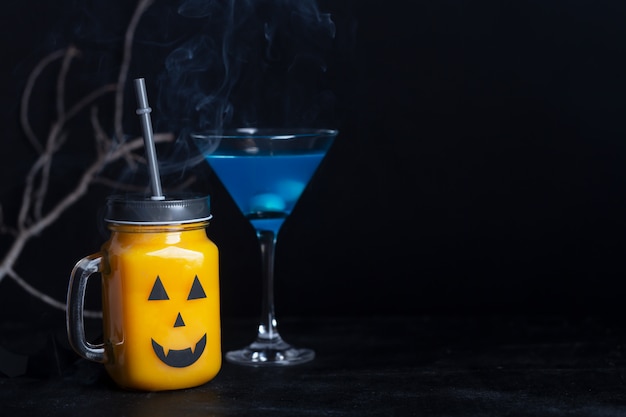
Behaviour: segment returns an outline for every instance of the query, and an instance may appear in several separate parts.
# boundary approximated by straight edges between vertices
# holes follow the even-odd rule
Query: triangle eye
[[[148,300],[169,300],[169,298],[167,294],[159,276],[157,276],[157,277],[154,284],[150,294]]]
[[[187,300],[197,299],[202,298],[206,298],[206,295],[200,282],[197,276],[196,274]]]

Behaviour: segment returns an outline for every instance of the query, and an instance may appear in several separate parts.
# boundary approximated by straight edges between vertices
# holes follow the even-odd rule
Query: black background
[[[320,8],[333,14],[338,31],[329,73],[336,100],[333,124],[341,133],[317,175],[280,234],[277,252],[276,302],[278,316],[314,316],[459,313],[562,313],[576,315],[606,314],[620,318],[625,295],[626,205],[626,76],[626,4],[615,1],[572,1],[468,2],[457,0],[422,2],[342,1],[325,1]],[[72,80],[72,91],[84,91],[116,75],[115,59],[134,5],[123,2],[41,2],[12,0],[4,3],[2,38],[0,194],[5,224],[14,224],[26,172],[36,156],[19,127],[19,101],[30,70],[49,52],[76,42],[85,49]],[[70,272],[77,259],[96,251],[107,236],[100,217],[103,200],[112,190],[97,184],[81,200],[25,248],[14,269],[33,286],[63,302]],[[221,250],[222,311],[225,317],[258,315],[260,294],[260,260],[254,233],[204,163],[185,171],[196,178],[190,189],[211,194],[215,217],[207,232]],[[0,284],[0,321],[5,322],[43,322],[63,328],[63,313],[36,299],[6,276]],[[72,143],[58,155],[49,201],[62,194],[86,165],[92,149],[91,138],[75,139],[89,128],[78,121]],[[32,116],[43,134],[53,108],[54,71],[47,72],[39,85]],[[160,55],[138,54],[130,76],[157,74]],[[77,35],[76,24],[86,21],[107,39],[99,43]],[[130,131],[138,128],[132,110],[126,122]],[[0,243],[3,255],[12,238],[3,234]],[[149,83],[149,96],[157,97],[157,88]],[[175,2],[156,1],[156,9]]]

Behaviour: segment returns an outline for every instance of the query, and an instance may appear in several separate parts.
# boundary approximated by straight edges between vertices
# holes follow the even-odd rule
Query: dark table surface
[[[0,378],[0,414],[4,416],[194,416],[539,416],[626,416],[626,327],[618,321],[599,317],[514,316],[471,316],[362,317],[287,319],[281,322],[281,334],[291,343],[316,349],[317,358],[305,365],[270,369],[246,367],[225,363],[215,380],[197,388],[166,392],[132,392],[119,389],[109,380],[101,365],[81,359],[64,360],[57,357],[58,374],[6,376]],[[223,350],[240,347],[252,340],[255,320],[230,320],[223,323]]]

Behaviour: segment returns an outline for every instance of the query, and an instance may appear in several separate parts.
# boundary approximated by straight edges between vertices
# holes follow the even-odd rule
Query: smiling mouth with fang
[[[169,366],[174,367],[181,368],[189,366],[196,362],[202,354],[206,346],[207,337],[205,333],[201,339],[197,342],[193,351],[190,347],[178,350],[170,349],[166,355],[164,350],[165,349],[152,338],[152,346],[155,353],[161,361]]]

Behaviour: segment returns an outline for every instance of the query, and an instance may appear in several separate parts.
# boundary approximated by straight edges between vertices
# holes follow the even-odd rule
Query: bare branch
[[[62,57],[66,54],[66,50],[59,50],[50,54],[40,61],[38,65],[32,71],[27,81],[21,102],[20,115],[20,121],[25,134],[28,140],[38,153],[43,152],[43,146],[31,127],[28,117],[28,110],[30,106],[30,100],[35,83],[40,76],[44,69],[54,61]]]
[[[70,67],[71,59],[76,55],[77,51],[76,47],[70,46],[66,51],[62,64],[61,69],[57,77],[57,89],[56,100],[57,118],[62,121],[65,120],[65,84]]]
[[[0,205],[0,234],[9,234],[15,236],[17,235],[17,231],[6,224],[4,218],[4,210],[2,205]]]
[[[27,241],[32,237],[38,234],[58,219],[61,215],[66,210],[85,194],[89,186],[96,175],[99,172],[108,164],[123,157],[133,150],[143,146],[143,139],[135,139],[120,146],[111,153],[100,157],[89,167],[84,172],[74,189],[61,200],[44,216],[40,219],[27,227],[22,227],[8,252],[0,265],[0,282],[10,270],[15,263]],[[159,134],[154,136],[155,142],[169,141],[173,139],[173,134]]]
[[[59,134],[58,140],[50,141],[49,145],[55,147],[50,153],[51,157],[47,159],[41,170],[39,177],[39,186],[35,195],[35,202],[33,210],[34,219],[40,218],[42,214],[41,214],[45,197],[47,193],[50,177],[52,158],[55,150],[58,149],[67,138],[67,134]]]
[[[28,215],[32,207],[33,189],[37,174],[43,167],[48,159],[52,156],[48,153],[41,153],[40,155],[32,166],[27,175],[25,183],[25,187],[22,196],[22,202],[21,204],[17,222],[17,229],[21,231],[26,228],[28,220]]]
[[[14,271],[10,269],[7,273],[11,278],[27,292],[35,297],[40,299],[46,303],[56,308],[64,311],[66,310],[66,306],[65,302],[61,302],[38,290],[29,284]],[[102,311],[97,311],[83,310],[84,317],[89,318],[102,318]]]
[[[102,171],[105,166],[125,156],[134,150],[143,147],[143,140],[139,138],[124,144],[109,154],[100,157],[89,167],[84,172],[74,190],[67,195],[54,207],[50,211],[45,217],[41,218],[37,224],[33,224],[28,230],[31,234],[37,234],[52,223],[69,207],[85,194],[91,182],[98,172]],[[161,134],[154,136],[155,143],[173,140],[173,134]]]
[[[90,121],[93,129],[95,144],[96,151],[98,156],[102,155],[106,153],[111,149],[113,141],[107,134],[102,126],[98,117],[99,110],[98,106],[92,106],[90,114]]]
[[[91,184],[98,182],[118,186],[98,176],[111,164],[119,160],[124,160],[132,169],[141,157],[133,152],[144,147],[143,138],[127,139],[122,129],[123,94],[130,64],[134,34],[141,17],[152,4],[154,0],[139,0],[125,35],[123,59],[116,84],[105,85],[87,94],[72,105],[66,105],[66,85],[72,59],[80,54],[74,46],[50,54],[42,59],[34,68],[27,81],[21,101],[20,121],[26,137],[39,154],[26,176],[15,229],[6,226],[1,204],[0,208],[0,233],[10,233],[15,237],[0,263],[0,283],[7,275],[30,294],[55,308],[65,309],[65,303],[56,300],[32,286],[13,269],[25,246],[31,238],[39,234],[56,221],[77,201],[86,194]],[[69,122],[90,105],[91,109],[89,114],[96,151],[95,159],[88,165],[69,192],[51,205],[48,211],[44,212],[44,201],[49,190],[53,158],[60,150],[69,137]],[[30,123],[29,112],[35,84],[43,72],[51,63],[63,57],[56,84],[56,116],[47,133],[45,144],[38,138]],[[94,103],[105,94],[115,92],[114,117],[112,130],[116,135],[112,138],[107,134],[98,117],[98,107]],[[174,140],[174,135],[170,133],[158,133],[154,135],[155,143],[170,142]],[[101,317],[101,312],[85,312],[86,317]],[[189,185],[188,181],[178,185],[183,187]]]
[[[84,97],[68,110],[66,116],[66,122],[73,118],[76,114],[85,108],[91,103],[102,96],[108,93],[116,92],[116,84],[107,84],[95,90]]]

